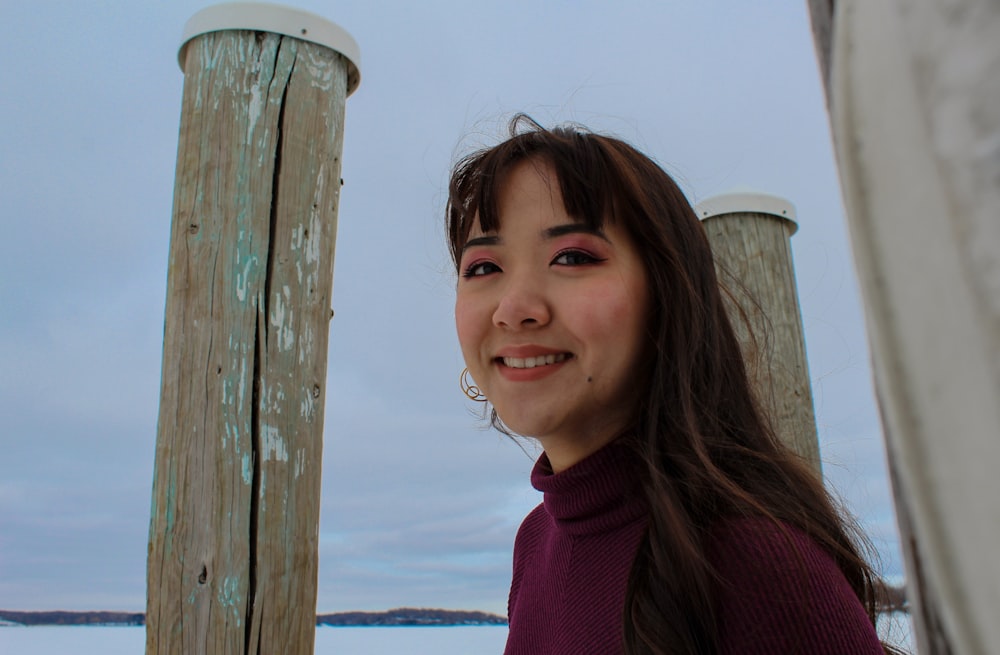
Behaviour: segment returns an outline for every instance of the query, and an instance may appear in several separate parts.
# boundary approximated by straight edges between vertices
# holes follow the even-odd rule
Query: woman
[[[510,140],[462,159],[452,174],[447,211],[449,246],[458,271],[456,324],[464,358],[475,385],[462,376],[467,393],[491,403],[493,424],[504,432],[534,437],[544,449],[530,476],[545,501],[525,518],[516,538],[509,614],[508,654],[651,653],[811,653],[849,655],[884,652],[873,629],[876,579],[856,547],[851,524],[842,518],[812,471],[778,443],[754,399],[737,342],[724,308],[708,243],[697,218],[675,183],[655,163],[622,141],[573,128],[544,129],[522,115],[512,121]]]

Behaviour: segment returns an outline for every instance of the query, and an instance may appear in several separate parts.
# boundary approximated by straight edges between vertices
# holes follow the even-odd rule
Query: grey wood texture
[[[729,312],[763,408],[767,411],[778,437],[821,473],[821,469],[813,402],[790,241],[795,225],[792,221],[770,214],[750,212],[715,215],[702,221],[712,248],[720,281],[727,293]]]
[[[312,653],[315,627],[321,461],[327,353],[346,88],[346,65],[341,55],[318,45],[269,33],[232,30],[202,34],[188,45],[171,232],[161,390],[148,561],[147,654],[204,654]]]

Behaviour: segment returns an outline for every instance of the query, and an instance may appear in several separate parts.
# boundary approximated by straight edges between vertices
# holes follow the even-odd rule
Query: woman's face
[[[556,471],[572,465],[616,437],[626,426],[635,410],[645,348],[648,299],[646,276],[640,256],[622,228],[609,222],[597,233],[567,215],[555,174],[546,162],[531,160],[517,164],[508,174],[499,199],[499,231],[484,234],[477,224],[461,254],[456,304],[456,325],[463,354],[470,373],[508,427],[520,434],[538,438]]]

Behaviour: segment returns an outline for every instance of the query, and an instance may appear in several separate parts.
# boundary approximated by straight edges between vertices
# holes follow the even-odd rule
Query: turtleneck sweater
[[[625,591],[634,559],[647,525],[647,506],[639,483],[638,464],[627,447],[615,442],[556,475],[543,452],[530,474],[532,485],[543,494],[543,502],[524,519],[515,540],[513,577],[508,605],[509,633],[505,655],[573,655],[622,653]],[[789,525],[781,528],[763,519],[741,518],[718,521],[709,534],[706,555],[722,581],[714,591],[720,653],[727,655],[768,655],[792,653],[827,655],[881,655],[882,649],[865,612],[832,558],[807,536]]]
[[[621,652],[623,611],[626,585],[634,556],[646,529],[647,514],[634,466],[625,448],[613,443],[558,474],[553,474],[547,456],[543,452],[531,472],[531,484],[543,494],[543,502],[525,518],[515,539],[512,585],[508,603],[509,633],[505,655],[549,655]]]

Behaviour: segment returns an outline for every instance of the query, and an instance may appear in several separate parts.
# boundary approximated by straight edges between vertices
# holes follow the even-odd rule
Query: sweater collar
[[[597,533],[615,529],[644,517],[647,512],[639,480],[639,464],[630,448],[618,439],[558,474],[553,473],[547,455],[543,453],[536,462],[531,474],[531,482],[535,489],[542,492],[544,508],[562,530],[575,534]]]

